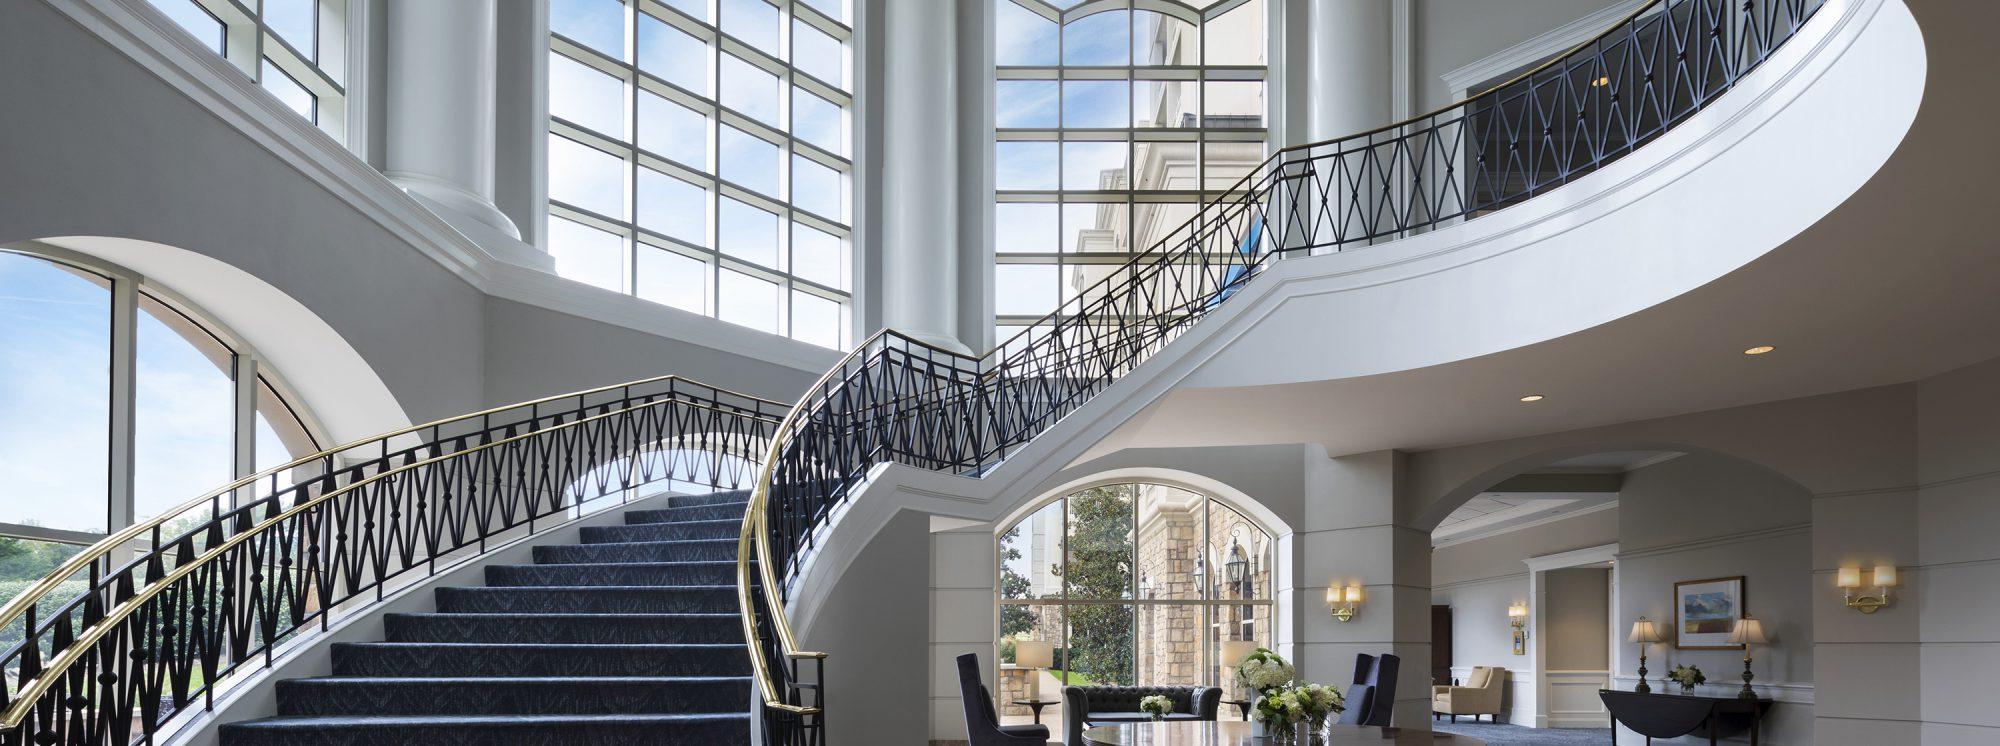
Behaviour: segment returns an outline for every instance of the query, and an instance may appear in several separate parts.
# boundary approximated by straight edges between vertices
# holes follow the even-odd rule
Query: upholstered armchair
[[[1495,723],[1501,710],[1507,672],[1505,668],[1476,666],[1463,686],[1433,686],[1433,718],[1449,715],[1453,723],[1458,715],[1473,715],[1476,722],[1479,715],[1492,715]]]
[[[983,684],[976,655],[968,653],[957,657],[963,707],[965,712],[969,743],[973,746],[1046,746],[1050,733],[1045,725],[1000,725],[990,690]]]
[[[1166,716],[1167,720],[1216,721],[1223,691],[1215,687],[1162,686],[1150,687],[1096,686],[1066,686],[1063,690],[1065,708],[1066,744],[1083,744],[1082,733],[1088,725],[1125,722],[1142,722],[1152,719],[1140,709],[1140,701],[1147,696],[1164,695],[1174,702],[1173,711]]]

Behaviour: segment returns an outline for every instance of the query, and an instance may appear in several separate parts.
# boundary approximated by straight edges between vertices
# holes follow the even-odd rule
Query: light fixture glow
[[[1860,577],[1860,568],[1856,566],[1843,566],[1837,569],[1836,586],[1845,589],[1852,589],[1859,588],[1861,584]]]
[[[1545,398],[1544,395],[1535,394],[1520,397],[1521,402],[1529,403],[1541,401]]]
[[[1765,354],[1774,351],[1776,347],[1769,345],[1760,345],[1743,350],[1745,355],[1755,356]]]
[[[1892,587],[1897,585],[1898,578],[1897,569],[1894,565],[1877,565],[1873,570],[1874,584],[1879,587]]]

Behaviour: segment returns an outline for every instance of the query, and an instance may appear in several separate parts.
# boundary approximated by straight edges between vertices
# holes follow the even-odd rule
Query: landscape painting
[[[1734,577],[1680,582],[1675,584],[1675,639],[1677,649],[1741,649],[1741,645],[1730,645],[1728,638],[1735,622],[1744,615],[1744,577]]]

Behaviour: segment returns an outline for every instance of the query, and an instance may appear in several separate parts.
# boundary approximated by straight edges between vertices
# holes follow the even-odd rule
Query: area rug
[[[1595,746],[1601,746],[1611,740],[1609,729],[1536,729],[1504,724],[1435,722],[1433,726],[1433,731],[1461,735],[1478,739],[1487,744],[1533,744],[1539,746],[1564,746],[1588,744]]]

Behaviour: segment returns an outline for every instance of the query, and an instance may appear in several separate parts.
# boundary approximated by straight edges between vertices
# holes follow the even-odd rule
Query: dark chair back
[[[1346,709],[1340,719],[1340,723],[1378,726],[1389,726],[1392,720],[1400,661],[1398,656],[1391,654],[1377,656],[1362,654],[1357,657],[1357,664],[1353,682],[1346,694]]]
[[[990,691],[983,683],[976,654],[968,653],[956,657],[969,743],[973,746],[1046,746],[1047,730],[1040,730],[1040,737],[1026,734],[1008,733],[1001,728]]]

